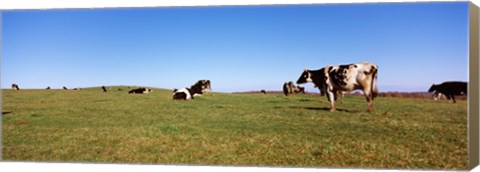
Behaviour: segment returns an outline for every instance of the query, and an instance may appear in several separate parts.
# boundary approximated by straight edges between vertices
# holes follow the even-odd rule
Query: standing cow
[[[335,102],[338,96],[338,92],[345,91],[351,91],[360,89],[363,90],[366,99],[368,103],[368,112],[373,112],[373,100],[378,94],[377,82],[377,78],[378,66],[372,63],[364,62],[360,63],[345,65],[327,66],[318,70],[311,70],[305,69],[298,80],[296,84],[301,84],[311,82],[317,87],[318,87],[321,92],[325,92],[327,94],[327,98],[330,103],[331,109],[332,112],[336,111],[336,106]]]
[[[468,84],[467,82],[451,81],[449,82],[444,82],[438,85],[434,84],[432,85],[428,91],[428,92],[432,92],[435,91],[439,93],[444,94],[447,98],[448,100],[453,99],[453,103],[456,103],[454,96],[455,95],[465,95],[467,94]]]

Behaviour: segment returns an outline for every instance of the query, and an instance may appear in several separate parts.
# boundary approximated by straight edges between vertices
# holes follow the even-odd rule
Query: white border
[[[0,0],[0,9],[10,10],[13,9],[54,9],[77,8],[99,8],[122,7],[160,7],[183,6],[203,6],[226,5],[258,5],[281,4],[317,4],[340,3],[364,3],[387,2],[437,2],[460,1],[466,1],[464,0],[225,0],[221,1],[217,0],[165,0],[161,1],[149,0]],[[480,0],[472,0],[476,5],[475,1],[480,1]]]
[[[448,2],[453,0],[223,0],[225,1],[212,0],[165,0],[161,1],[149,0],[0,0],[0,10],[38,9],[63,9],[92,8],[107,8],[130,7],[161,7],[184,6],[206,6],[229,5],[260,5],[283,4],[318,4],[341,3],[367,3],[390,2]],[[318,168],[289,168],[249,167],[233,167],[211,166],[184,166],[162,165],[108,164],[93,164],[71,163],[48,163],[26,162],[0,162],[0,168],[2,172],[15,171],[46,171],[50,172],[61,171],[78,172],[101,171],[114,171],[118,172],[129,171],[218,171],[249,171],[260,171],[265,172],[273,171],[277,172],[290,171],[377,171],[412,171],[410,170],[395,170],[351,169],[328,169],[320,167]],[[479,6],[480,0],[472,0],[470,1]],[[478,166],[471,171],[480,171],[480,167]],[[466,1],[464,0],[454,0],[455,1]]]

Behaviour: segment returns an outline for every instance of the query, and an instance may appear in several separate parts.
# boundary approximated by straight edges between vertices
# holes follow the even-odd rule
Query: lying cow
[[[444,94],[448,100],[453,99],[453,103],[456,103],[454,96],[455,95],[466,95],[467,93],[468,86],[467,82],[449,81],[451,82],[444,82],[438,85],[433,84],[428,91],[428,92],[432,92],[435,91]]]
[[[20,90],[19,86],[16,84],[12,84],[12,87],[11,85],[12,89],[16,90]]]
[[[321,92],[325,92],[327,94],[327,98],[330,103],[331,109],[332,112],[336,111],[336,102],[339,92],[344,91],[351,91],[361,89],[363,91],[368,103],[368,112],[373,112],[373,102],[374,98],[378,95],[377,80],[377,75],[378,69],[377,65],[368,62],[364,62],[360,63],[345,65],[329,66],[316,70],[311,70],[305,69],[298,80],[296,84],[303,84],[308,82],[312,82]]]
[[[439,92],[435,91],[432,96],[432,99],[436,101],[436,100],[447,99],[445,95]]]
[[[211,91],[211,87],[210,82],[209,80],[200,80],[190,87],[191,88],[175,89],[173,91],[173,99],[176,100],[188,100],[192,99],[196,96],[199,96],[203,94],[204,93]]]
[[[290,82],[285,82],[283,85],[283,91],[286,96],[288,96],[290,94],[297,93],[301,93],[305,94],[305,89],[304,87],[296,86],[294,85],[292,81],[288,81]]]
[[[147,94],[153,92],[152,90],[147,88],[142,87],[140,88],[134,89],[128,92],[130,94]]]

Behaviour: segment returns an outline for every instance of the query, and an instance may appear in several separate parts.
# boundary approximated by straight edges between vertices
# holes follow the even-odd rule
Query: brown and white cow
[[[305,69],[298,80],[296,84],[303,84],[308,82],[312,82],[321,92],[325,92],[327,94],[327,98],[330,103],[331,109],[332,112],[336,111],[336,101],[338,96],[338,92],[344,91],[363,90],[365,96],[368,103],[368,112],[373,112],[373,100],[378,94],[377,82],[377,78],[378,66],[372,63],[364,62],[362,63],[351,64],[345,65],[327,66],[323,68],[316,70],[311,70]]]
[[[283,91],[286,96],[288,96],[290,94],[297,93],[301,93],[305,94],[305,88],[303,87],[294,85],[292,81],[288,81],[290,82],[285,82],[283,85]]]

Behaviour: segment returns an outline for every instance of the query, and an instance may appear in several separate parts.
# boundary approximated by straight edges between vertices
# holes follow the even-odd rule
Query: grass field
[[[364,97],[346,96],[341,104],[337,105],[337,112],[329,112],[329,106],[325,98],[318,95],[295,95],[287,97],[280,94],[241,94],[211,93],[190,101],[173,101],[170,90],[154,89],[153,93],[145,95],[129,95],[127,87],[110,87],[109,92],[105,93],[99,88],[90,88],[79,90],[2,90],[2,158],[6,161],[90,162],[107,163],[202,165],[309,167],[439,169],[466,169],[468,160],[467,137],[467,101],[459,101],[455,104],[424,99],[402,98],[379,98],[374,101],[375,110],[372,114],[366,112],[366,102]]]

